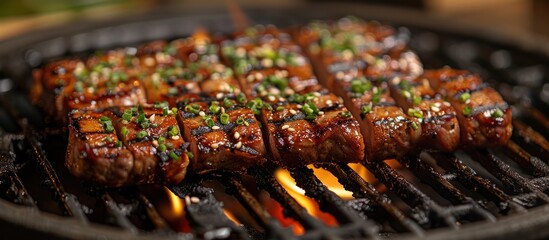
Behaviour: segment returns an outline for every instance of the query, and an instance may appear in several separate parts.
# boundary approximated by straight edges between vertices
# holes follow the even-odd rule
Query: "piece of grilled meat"
[[[178,119],[183,127],[185,139],[190,142],[190,150],[193,154],[191,161],[191,168],[194,173],[204,173],[216,170],[224,170],[240,172],[245,172],[249,167],[264,164],[266,161],[266,151],[263,141],[263,137],[259,125],[260,124],[255,117],[253,111],[245,107],[241,104],[227,98],[221,101],[196,102],[185,105],[178,115]]]
[[[428,80],[435,89],[449,101],[456,111],[460,126],[461,132],[461,142],[464,147],[487,147],[505,144],[509,139],[512,133],[512,111],[509,105],[504,101],[499,93],[481,80],[480,76],[464,70],[456,70],[449,68],[442,68],[442,69],[426,71],[422,78]]]
[[[311,66],[299,47],[290,39],[288,34],[271,26],[264,28],[251,28],[246,31],[254,34],[238,35],[236,39],[222,42],[222,51],[224,58],[232,64],[247,95],[254,99],[248,102],[247,107],[251,108],[261,119],[266,143],[270,151],[271,160],[276,162],[285,167],[294,167],[309,164],[339,161],[348,162],[360,162],[364,156],[364,144],[356,121],[343,105],[341,99],[329,93],[319,85]]]
[[[418,141],[418,148],[425,149],[435,149],[450,152],[455,150],[458,146],[460,142],[460,130],[455,110],[450,103],[442,99],[431,87],[428,80],[420,78],[401,77],[397,76],[388,81],[391,89],[391,94],[398,106],[402,107],[409,116],[418,118],[421,125],[421,137]]]
[[[335,76],[345,74],[351,71],[358,71],[366,76],[375,78],[382,77],[388,78],[396,74],[411,76],[419,76],[423,70],[422,64],[414,52],[407,50],[405,34],[401,34],[391,27],[374,22],[367,22],[357,18],[347,17],[334,22],[315,21],[294,32],[295,37],[299,43],[308,53],[319,77],[330,90],[335,86]]]
[[[387,159],[401,157],[413,150],[419,141],[422,131],[421,119],[406,114],[400,107],[396,106],[394,99],[390,96],[388,84],[383,78],[372,80],[371,78],[354,76],[356,77],[347,76],[336,81],[338,88],[336,89],[343,97],[349,108],[355,117],[361,120],[359,122],[366,146],[367,161],[379,161]]]
[[[187,166],[189,162],[186,150],[186,145],[178,130],[177,123],[174,115],[171,111],[166,115],[164,109],[133,107],[135,108],[118,108],[99,112],[87,110],[76,110],[71,112],[69,120],[69,143],[66,156],[66,164],[69,170],[73,175],[99,185],[115,187],[138,184],[153,183],[165,183],[172,184],[179,183],[185,175]]]

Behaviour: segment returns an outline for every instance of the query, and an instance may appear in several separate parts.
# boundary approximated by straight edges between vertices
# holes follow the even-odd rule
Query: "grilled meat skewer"
[[[478,75],[462,70],[456,70],[449,68],[442,68],[442,69],[426,71],[422,78],[428,80],[437,90],[441,94],[448,100],[455,109],[459,121],[461,132],[461,144],[465,147],[486,147],[502,145],[508,141],[512,133],[512,111],[510,107],[502,98],[498,92],[484,83]]]

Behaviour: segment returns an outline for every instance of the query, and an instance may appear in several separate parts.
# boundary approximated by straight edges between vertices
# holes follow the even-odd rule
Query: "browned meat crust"
[[[452,105],[455,109],[459,120],[461,132],[461,142],[464,147],[486,147],[502,145],[508,141],[512,133],[512,111],[510,107],[502,98],[498,92],[484,84],[478,75],[462,70],[456,70],[448,68],[442,68],[442,69],[426,71],[423,78],[428,80]]]

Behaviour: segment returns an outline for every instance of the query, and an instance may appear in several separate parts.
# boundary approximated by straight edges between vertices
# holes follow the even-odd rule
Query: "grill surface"
[[[255,23],[272,23],[283,26],[313,18],[335,18],[349,14],[371,19],[387,20],[396,26],[406,26],[398,30],[410,38],[410,45],[420,56],[427,69],[448,65],[477,72],[498,89],[513,106],[514,120],[514,133],[509,145],[499,148],[446,154],[431,152],[400,160],[404,168],[394,169],[384,162],[367,164],[367,168],[388,191],[380,192],[380,185],[373,186],[345,164],[317,166],[329,170],[347,190],[353,192],[353,200],[344,200],[331,191],[307,168],[303,167],[289,172],[299,186],[305,190],[306,195],[316,200],[322,210],[334,216],[338,223],[338,227],[326,227],[324,223],[307,212],[281,185],[273,176],[273,169],[252,168],[246,176],[218,173],[189,179],[179,186],[171,186],[170,190],[188,203],[185,207],[191,233],[176,233],[155,207],[147,188],[99,189],[83,185],[72,177],[63,166],[66,142],[61,131],[48,128],[38,110],[31,106],[25,95],[30,83],[30,69],[50,59],[69,54],[85,54],[94,50],[139,43],[147,40],[187,36],[198,26],[225,33],[231,31],[230,18],[225,11],[209,9],[203,12],[197,10],[149,15],[139,20],[129,18],[103,23],[86,24],[24,35],[0,44],[0,76],[7,78],[0,81],[0,205],[0,226],[7,235],[41,236],[83,239],[88,238],[145,238],[149,239],[238,238],[242,239],[271,237],[285,239],[298,238],[266,211],[257,194],[265,191],[284,208],[284,214],[298,221],[306,231],[302,239],[369,238],[464,238],[540,238],[548,236],[549,210],[549,141],[549,121],[545,112],[549,98],[549,55],[522,48],[516,42],[512,44],[485,40],[435,25],[435,19],[412,12],[393,10],[393,14],[386,14],[385,9],[362,5],[315,5],[278,12],[262,10],[246,11]],[[223,213],[223,205],[214,194],[211,182],[221,186],[251,216],[253,224],[237,225]],[[299,19],[289,19],[285,16],[297,16],[301,12]],[[191,196],[200,200],[190,202]],[[305,8],[308,16],[301,16]]]

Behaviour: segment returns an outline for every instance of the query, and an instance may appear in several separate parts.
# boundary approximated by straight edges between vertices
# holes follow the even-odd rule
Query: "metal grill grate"
[[[347,190],[353,193],[354,200],[344,200],[326,187],[310,168],[303,167],[290,171],[298,186],[304,189],[307,196],[317,201],[321,209],[334,217],[338,223],[338,227],[330,227],[311,214],[291,196],[273,176],[274,168],[251,168],[246,176],[238,176],[228,173],[217,173],[188,179],[178,186],[171,186],[170,190],[186,202],[185,217],[190,226],[191,233],[177,233],[163,218],[149,196],[137,187],[122,189],[97,189],[80,184],[70,177],[63,166],[64,139],[60,134],[45,128],[35,116],[40,116],[26,100],[21,89],[1,94],[0,117],[0,194],[4,200],[27,209],[37,209],[66,217],[74,227],[88,233],[55,232],[50,234],[67,234],[66,237],[85,236],[168,238],[188,239],[199,238],[211,239],[220,238],[259,239],[267,238],[296,239],[379,238],[383,236],[416,237],[430,236],[434,229],[456,233],[470,225],[499,224],[511,215],[528,217],[532,209],[538,209],[549,202],[549,143],[546,139],[549,135],[549,121],[543,111],[547,105],[535,90],[548,79],[548,56],[540,56],[512,47],[446,33],[414,28],[400,29],[411,34],[411,45],[418,53],[427,67],[437,67],[446,64],[479,72],[504,94],[512,104],[516,115],[512,140],[505,147],[446,154],[435,152],[424,152],[419,156],[412,156],[399,160],[403,168],[392,168],[385,162],[365,164],[367,168],[381,184],[371,184],[347,165],[339,164],[317,166],[331,172]],[[234,197],[259,227],[236,224],[224,214],[222,205],[205,181],[215,181],[222,184],[227,194]],[[296,236],[269,213],[258,197],[257,191],[265,192],[282,206],[285,215],[296,220],[306,230],[302,236]],[[504,68],[490,60],[490,55],[506,53],[512,63]],[[531,78],[532,71],[541,75],[541,79],[534,79],[527,85],[516,79]],[[425,40],[436,41],[436,48],[421,45]],[[256,184],[250,186],[244,178],[252,178]],[[458,51],[469,51],[469,55],[464,56]],[[105,231],[104,225],[115,227]],[[51,220],[49,215],[39,217]]]

